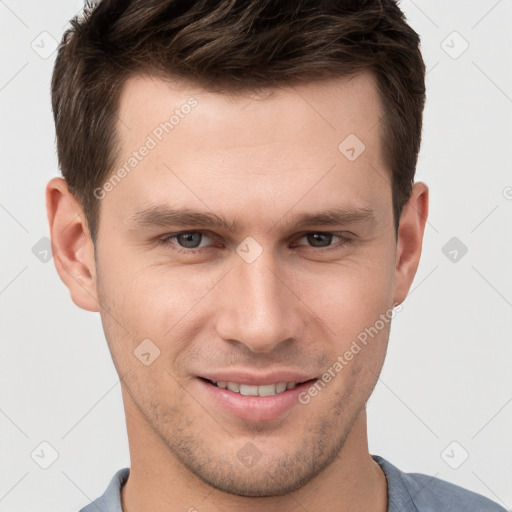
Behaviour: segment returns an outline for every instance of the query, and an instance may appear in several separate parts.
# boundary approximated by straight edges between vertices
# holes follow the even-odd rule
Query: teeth
[[[227,389],[234,392],[240,392],[240,388],[239,384],[230,382],[228,382],[227,385]]]
[[[276,385],[272,384],[268,385],[266,385],[258,386],[258,395],[263,397],[264,396],[271,396],[276,394]]]
[[[240,384],[240,394],[248,396],[258,396],[258,386],[250,385]]]
[[[295,388],[297,384],[296,382],[272,384],[259,386],[229,382],[219,381],[216,384],[219,388],[231,390],[230,391],[239,393],[246,396],[258,396],[262,397],[271,396]]]
[[[276,393],[280,393],[286,390],[286,383],[280,383],[276,385]]]

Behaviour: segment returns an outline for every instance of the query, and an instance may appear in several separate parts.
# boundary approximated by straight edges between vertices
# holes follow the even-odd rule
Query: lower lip
[[[276,419],[299,404],[299,394],[312,385],[314,379],[298,385],[293,389],[289,390],[273,395],[265,397],[253,396],[247,396],[221,388],[202,379],[198,378],[199,383],[208,397],[210,397],[226,411],[231,414],[241,419],[251,421],[264,421]]]

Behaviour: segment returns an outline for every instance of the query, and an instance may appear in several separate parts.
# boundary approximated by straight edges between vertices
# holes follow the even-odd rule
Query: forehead
[[[154,204],[170,203],[191,204],[229,213],[229,208],[262,212],[281,204],[280,213],[296,204],[317,206],[326,201],[332,206],[342,203],[357,207],[369,207],[382,195],[390,197],[390,179],[382,158],[381,127],[382,109],[376,83],[371,73],[354,76],[264,90],[261,94],[252,93],[228,94],[207,91],[198,86],[176,80],[164,80],[150,76],[134,76],[127,81],[121,95],[117,126],[120,144],[116,169],[124,168],[123,177],[109,194],[108,201],[116,201],[126,215]]]
[[[263,88],[258,92],[248,92],[244,90],[237,92],[211,92],[189,82],[170,78],[165,80],[149,75],[135,75],[128,79],[122,90],[118,115],[118,130],[128,144],[133,135],[137,136],[137,130],[152,131],[162,123],[171,119],[174,112],[182,119],[189,114],[189,109],[185,106],[194,98],[199,106],[193,109],[192,121],[173,132],[173,138],[178,138],[192,124],[196,130],[209,130],[212,139],[211,121],[215,120],[215,127],[220,139],[227,134],[235,136],[236,143],[258,135],[259,139],[252,142],[260,142],[265,127],[274,127],[277,119],[290,136],[307,134],[320,130],[322,136],[330,129],[335,140],[353,130],[360,130],[359,137],[370,140],[372,131],[380,133],[379,121],[382,116],[382,108],[376,80],[371,73],[365,72],[358,75],[284,86]],[[267,131],[268,138],[274,137],[275,133]],[[259,133],[254,133],[253,128],[259,128]],[[174,127],[179,124],[175,118]]]

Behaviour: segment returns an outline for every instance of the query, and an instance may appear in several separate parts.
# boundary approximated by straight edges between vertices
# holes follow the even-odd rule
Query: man
[[[425,96],[424,67],[417,34],[408,26],[395,1],[181,2],[166,0],[102,1],[80,20],[75,18],[59,49],[51,84],[59,160],[64,178],[51,179],[47,189],[47,207],[57,270],[78,307],[100,313],[108,345],[121,381],[132,467],[118,471],[104,495],[82,510],[107,512],[244,510],[249,511],[504,511],[500,506],[481,496],[430,476],[405,473],[368,450],[365,406],[377,381],[384,360],[394,309],[404,301],[418,266],[428,207],[428,188],[414,179]]]

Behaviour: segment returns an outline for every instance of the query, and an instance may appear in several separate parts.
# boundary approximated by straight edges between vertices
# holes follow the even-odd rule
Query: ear
[[[46,190],[46,206],[52,244],[57,248],[53,258],[59,276],[70,292],[73,302],[82,309],[95,312],[99,311],[96,286],[96,272],[94,256],[94,248],[87,221],[78,201],[69,190],[66,181],[62,178],[53,178],[48,184]]]
[[[395,286],[395,293],[394,304],[401,304],[405,299],[412,283],[417,270],[421,254],[424,230],[428,214],[428,187],[424,183],[418,182],[414,184],[410,198],[403,209],[400,218],[396,255]]]

